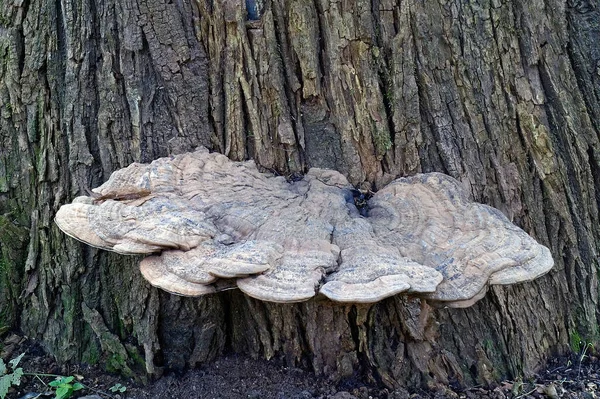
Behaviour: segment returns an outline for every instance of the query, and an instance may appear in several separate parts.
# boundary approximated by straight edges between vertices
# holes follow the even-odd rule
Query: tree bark
[[[600,42],[600,2],[592,0],[429,1],[358,0],[212,1],[114,0],[58,1],[4,0],[0,6],[0,329],[14,327],[39,340],[60,361],[99,362],[126,373],[196,366],[230,350],[306,367],[337,380],[359,372],[387,386],[445,383],[486,383],[507,376],[530,374],[549,357],[598,339],[598,261],[600,185]],[[106,253],[66,238],[52,221],[57,208],[105,181],[112,171],[130,164],[187,151],[201,144],[237,160],[254,159],[263,170],[290,176],[314,167],[337,169],[357,186],[376,190],[397,177],[436,170],[457,178],[476,201],[493,205],[552,251],[556,266],[548,275],[534,282],[511,287],[493,287],[484,300],[467,309],[434,308],[418,298],[398,296],[371,306],[354,306],[314,300],[292,305],[262,303],[235,291],[195,299],[173,296],[149,286],[137,271],[138,258]]]

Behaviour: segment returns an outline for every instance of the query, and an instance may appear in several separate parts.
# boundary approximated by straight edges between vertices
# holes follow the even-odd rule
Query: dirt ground
[[[493,387],[473,387],[468,389],[454,390],[448,387],[435,392],[423,391],[390,390],[382,387],[370,386],[358,380],[334,384],[311,373],[300,369],[285,367],[274,362],[255,360],[239,355],[229,355],[201,368],[180,373],[167,373],[159,380],[143,386],[93,367],[84,365],[59,365],[36,344],[14,334],[2,338],[1,355],[6,363],[21,354],[25,353],[18,366],[26,373],[38,373],[38,375],[23,375],[20,386],[12,387],[6,397],[20,399],[55,398],[55,391],[47,384],[56,378],[39,374],[52,374],[75,377],[72,384],[78,381],[86,387],[73,394],[72,398],[98,399],[155,399],[221,398],[248,399],[389,399],[490,399],[567,398],[596,399],[600,394],[600,360],[588,353],[575,355],[570,359],[555,359],[550,362],[547,369],[530,381],[505,381]],[[125,387],[125,392],[118,392],[118,387]]]

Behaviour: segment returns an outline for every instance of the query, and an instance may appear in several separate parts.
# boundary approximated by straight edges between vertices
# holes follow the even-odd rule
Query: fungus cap
[[[72,204],[62,206],[56,214],[56,224],[67,234],[92,246],[125,254],[149,254],[139,265],[143,276],[152,284],[174,294],[197,296],[236,286],[252,297],[271,302],[294,302],[307,300],[319,293],[335,301],[369,303],[404,292],[457,307],[470,306],[486,294],[488,284],[511,284],[531,280],[545,274],[554,265],[550,251],[513,224],[499,210],[470,201],[455,179],[439,173],[421,174],[396,180],[373,195],[368,202],[368,213],[363,217],[354,204],[351,186],[342,174],[330,170],[312,169],[298,182],[288,182],[283,178],[259,172],[253,162],[232,162],[226,156],[202,150],[157,160],[149,164],[133,164],[115,173],[89,197],[77,197]]]

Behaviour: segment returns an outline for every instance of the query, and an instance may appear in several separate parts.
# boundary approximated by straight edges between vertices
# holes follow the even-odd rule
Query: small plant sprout
[[[123,385],[119,383],[117,383],[108,389],[114,393],[123,393],[125,392],[127,388]]]
[[[84,385],[78,382],[73,382],[76,377],[70,376],[67,377],[59,377],[55,380],[50,382],[48,385],[56,389],[55,395],[56,393],[55,399],[66,399],[71,397],[75,391],[83,389]]]
[[[584,345],[581,351],[579,359],[578,378],[579,379],[580,379],[581,373],[582,364],[587,355],[588,350],[594,350],[594,345],[590,342],[583,342]]]

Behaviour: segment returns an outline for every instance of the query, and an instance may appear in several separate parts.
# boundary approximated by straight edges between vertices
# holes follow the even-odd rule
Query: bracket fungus
[[[174,294],[197,296],[236,286],[248,295],[265,301],[282,302],[304,301],[320,293],[334,301],[368,304],[402,292],[455,306],[469,306],[484,296],[489,284],[510,284],[531,280],[547,272],[554,265],[549,250],[513,224],[496,209],[469,201],[456,180],[443,174],[429,173],[395,180],[369,198],[367,216],[354,205],[353,188],[336,170],[312,169],[298,182],[288,182],[284,178],[260,173],[253,162],[233,162],[223,155],[202,148],[195,152],[157,160],[149,164],[133,164],[112,174],[108,181],[94,190],[91,197],[78,197],[70,204],[62,206],[56,216],[56,223],[65,233],[92,246],[125,254],[150,254],[140,264],[141,273],[152,284]]]

